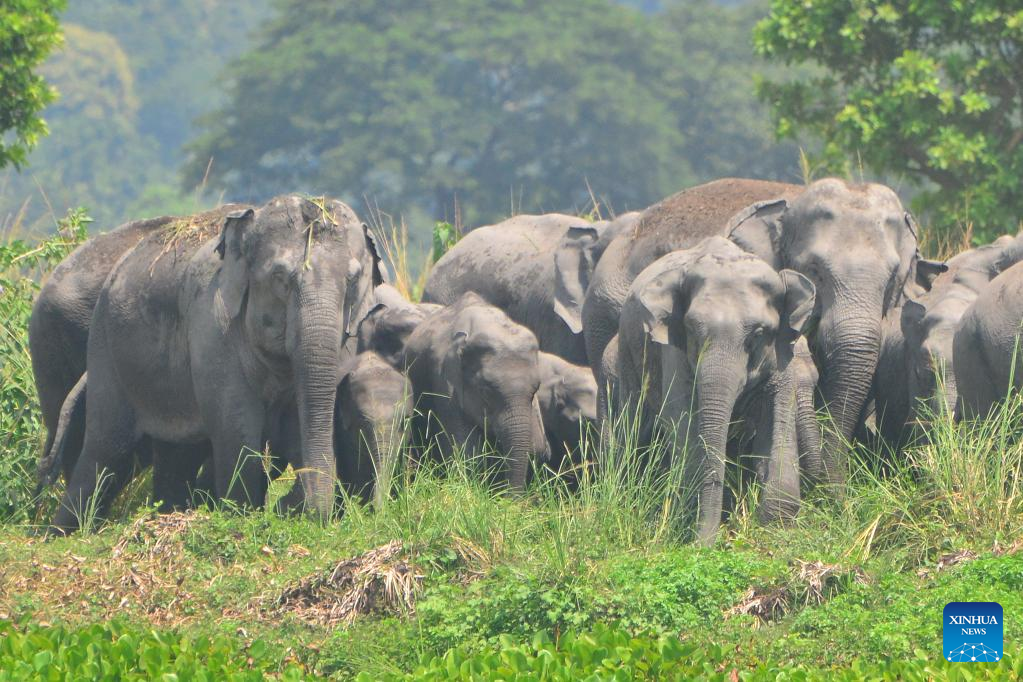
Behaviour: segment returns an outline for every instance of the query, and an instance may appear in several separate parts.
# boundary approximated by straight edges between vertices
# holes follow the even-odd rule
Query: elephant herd
[[[789,518],[799,509],[801,487],[845,484],[847,445],[872,419],[880,436],[899,448],[924,406],[981,417],[1023,377],[1014,373],[1015,345],[1023,311],[1023,237],[1005,237],[941,263],[919,257],[917,225],[890,188],[826,178],[806,186],[725,178],[685,190],[644,210],[597,223],[562,214],[522,215],[468,233],[431,268],[420,303],[409,301],[390,285],[373,232],[342,202],[286,194],[258,207],[229,205],[195,216],[132,222],[89,240],[58,266],[39,293],[29,327],[30,349],[48,439],[39,472],[41,486],[63,473],[68,485],[51,526],[55,532],[73,532],[90,509],[102,515],[140,463],[152,465],[154,493],[167,509],[186,505],[197,487],[217,498],[255,506],[265,503],[269,476],[292,465],[298,481],[278,504],[328,517],[335,507],[336,483],[365,498],[386,493],[377,481],[395,452],[492,452],[507,489],[521,492],[538,466],[571,467],[585,433],[601,438],[613,416],[635,408],[643,441],[665,436],[669,457],[683,457],[700,542],[713,542],[724,512],[726,459],[743,458],[761,485],[759,516],[765,521]]]

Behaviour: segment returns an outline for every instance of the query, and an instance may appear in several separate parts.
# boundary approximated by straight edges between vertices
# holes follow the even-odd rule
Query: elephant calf
[[[513,322],[506,314],[473,293],[465,293],[450,305],[424,319],[408,337],[404,353],[404,367],[413,387],[416,404],[415,427],[422,441],[431,441],[430,424],[438,422],[444,433],[436,440],[445,455],[454,447],[464,447],[469,455],[480,452],[480,439],[485,436],[506,456],[508,485],[514,491],[524,490],[530,459],[546,460],[549,452],[537,395],[541,380],[536,336],[526,328]]]
[[[792,352],[814,309],[815,288],[807,278],[789,269],[776,270],[722,237],[710,237],[691,249],[672,252],[655,261],[636,277],[623,304],[617,340],[617,373],[621,401],[644,399],[644,426],[674,433],[674,454],[686,453],[687,482],[698,492],[697,532],[700,542],[712,543],[722,519],[726,451],[732,417],[738,413],[745,436],[752,437],[752,452],[758,477],[764,486],[759,514],[764,521],[794,516],[800,502],[795,365]]]
[[[590,368],[570,363],[556,355],[542,352],[539,356],[541,379],[538,395],[540,410],[551,453],[550,468],[556,471],[569,462],[572,454],[579,446],[581,440],[597,419],[597,384]]]
[[[373,351],[395,368],[401,368],[405,344],[409,336],[422,321],[431,314],[443,308],[440,304],[412,303],[393,287],[387,284],[383,284],[375,288],[374,297],[375,305],[360,323],[358,329],[358,353]]]
[[[389,493],[391,477],[405,443],[406,430],[412,413],[412,388],[406,377],[373,351],[359,354],[341,369],[341,379],[337,392],[335,431],[335,452],[338,472],[342,485],[349,494],[358,496],[367,502],[371,497],[378,505]]]

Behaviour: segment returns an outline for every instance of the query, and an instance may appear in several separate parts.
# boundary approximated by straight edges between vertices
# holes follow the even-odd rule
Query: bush
[[[35,479],[35,467],[42,439],[42,426],[28,346],[28,323],[35,295],[39,289],[42,278],[87,237],[87,225],[92,221],[82,209],[72,211],[60,222],[57,234],[35,245],[17,239],[0,245],[0,454],[0,520],[26,521],[31,513]]]
[[[117,622],[75,629],[30,625],[21,631],[9,624],[0,624],[0,681],[30,679],[131,680],[264,680],[268,675],[284,680],[306,679],[302,669],[296,665],[279,663],[264,643],[258,640],[241,649],[234,640],[223,637],[185,637],[174,633],[138,630]]]

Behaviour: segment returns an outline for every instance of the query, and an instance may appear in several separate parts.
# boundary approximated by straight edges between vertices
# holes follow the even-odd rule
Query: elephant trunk
[[[880,328],[881,314],[879,304],[877,316],[843,318],[841,307],[832,318],[833,324],[821,326],[817,334],[819,341],[817,348],[822,365],[821,396],[833,422],[824,437],[819,470],[808,469],[807,474],[812,482],[825,482],[842,485],[845,480],[845,449],[857,426],[871,387],[880,352],[881,340]]]
[[[696,380],[697,440],[694,450],[696,457],[689,462],[690,478],[698,491],[697,537],[699,544],[712,545],[722,518],[724,476],[729,426],[736,402],[745,384],[745,363],[734,358],[718,357],[703,358]]]
[[[297,475],[303,490],[306,507],[322,519],[328,520],[333,509],[336,468],[333,445],[334,413],[341,339],[340,307],[336,296],[326,296],[322,291],[303,291],[299,295],[299,336],[296,356],[293,360],[302,445],[302,465]]]
[[[534,457],[544,457],[549,450],[537,400],[535,396],[530,400],[527,396],[513,402],[514,407],[502,410],[495,426],[497,445],[501,448],[507,459],[507,478],[509,489],[515,492],[521,492],[525,490],[530,459]]]

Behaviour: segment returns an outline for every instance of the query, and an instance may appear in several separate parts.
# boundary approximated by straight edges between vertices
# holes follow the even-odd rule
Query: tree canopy
[[[984,236],[1016,229],[1023,210],[1023,145],[1023,7],[995,0],[956,1],[939,0],[771,0],[770,15],[759,24],[755,36],[756,48],[762,56],[789,64],[807,64],[816,67],[816,76],[797,80],[767,80],[760,91],[772,107],[779,134],[784,136],[807,130],[822,139],[821,162],[831,171],[856,158],[878,172],[911,180],[922,188],[914,207],[927,210],[934,225],[947,228],[957,224],[971,224]]]
[[[6,0],[0,6],[0,168],[10,164],[21,168],[25,163],[27,154],[48,130],[39,114],[55,97],[55,92],[37,72],[37,68],[61,39],[57,14],[64,6],[64,0]]]
[[[228,103],[203,121],[206,133],[192,145],[184,183],[191,186],[212,162],[210,184],[236,199],[258,199],[287,188],[336,194],[357,201],[365,197],[394,213],[417,209],[438,218],[452,218],[457,203],[467,223],[478,223],[517,211],[578,210],[590,203],[592,194],[618,211],[643,207],[709,174],[743,168],[756,154],[745,145],[767,122],[756,104],[749,67],[752,52],[748,36],[754,18],[704,0],[669,9],[655,19],[605,0],[355,0],[343,3],[284,0],[257,37],[255,47],[227,70]],[[731,39],[724,45],[706,35],[723,24]],[[761,169],[779,160],[764,152]],[[796,167],[791,152],[786,166]]]

